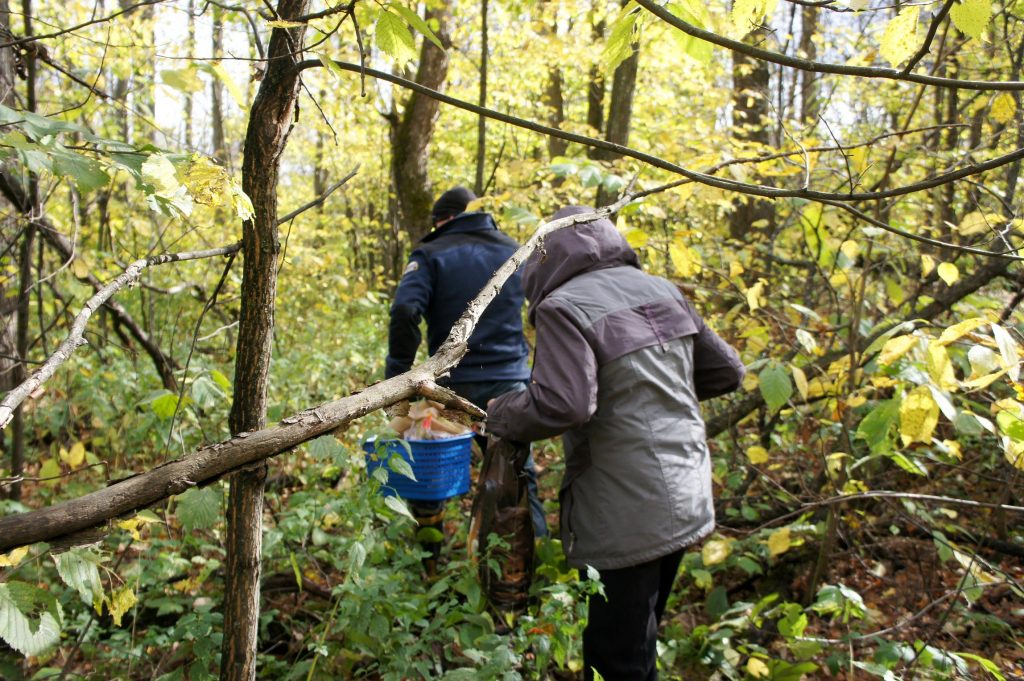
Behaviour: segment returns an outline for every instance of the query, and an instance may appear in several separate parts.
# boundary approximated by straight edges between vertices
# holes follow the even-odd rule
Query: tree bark
[[[587,123],[591,130],[591,136],[599,137],[604,129],[604,113],[603,108],[605,92],[605,80],[600,64],[595,63],[590,66],[588,77],[587,100]],[[592,24],[592,38],[595,44],[601,44],[604,39],[604,33],[605,23],[603,19]],[[587,156],[594,159],[598,150],[592,147],[587,147]]]
[[[277,218],[277,187],[280,159],[286,145],[301,85],[298,72],[294,67],[300,56],[305,26],[274,29],[269,43],[267,67],[251,109],[244,150],[241,185],[254,204],[254,217],[242,225],[244,264],[235,373],[235,394],[228,422],[233,435],[263,428],[265,424],[268,375],[271,361],[278,260],[280,249]],[[267,473],[265,462],[235,475],[230,483],[227,517],[224,617],[221,678],[232,681],[255,680],[259,613],[259,584],[261,564],[263,491]],[[278,0],[277,15],[285,22],[305,14],[310,0]]]
[[[799,73],[800,81],[800,103],[801,119],[806,126],[813,126],[817,120],[821,109],[819,77],[815,73],[804,71]],[[801,10],[801,36],[799,48],[803,57],[813,61],[817,61],[817,46],[813,39],[818,30],[820,8],[813,6],[803,6]]]
[[[488,0],[481,0],[481,55],[478,105],[482,107],[486,107],[487,95],[488,55],[489,46],[488,35]],[[484,181],[486,154],[486,120],[485,116],[478,116],[478,127],[474,189],[477,196],[481,196],[485,190]]]
[[[634,42],[631,55],[616,68],[614,72],[607,118],[605,139],[615,144],[628,146],[639,61],[639,45]],[[599,207],[614,201],[615,196],[608,192],[603,184],[598,186],[596,202]],[[595,152],[594,159],[610,161],[621,158],[621,154],[605,150]]]
[[[733,136],[742,145],[752,143],[768,146],[770,140],[768,121],[769,115],[768,91],[770,75],[767,63],[733,52]],[[740,197],[733,201],[733,211],[730,216],[730,237],[746,241],[750,232],[757,229],[768,230],[774,218],[774,207],[771,202],[751,197]],[[767,28],[758,28],[747,35],[743,40],[749,44],[758,44],[768,36]]]
[[[226,166],[230,166],[230,156],[225,144],[225,138],[223,114],[223,86],[218,78],[212,78],[211,83],[211,138],[212,156],[220,163]],[[212,7],[212,18],[213,22],[211,38],[212,44],[212,55],[214,59],[219,59],[223,50],[223,9],[215,3]]]
[[[432,189],[427,170],[429,158],[428,151],[438,117],[440,103],[435,100],[415,92],[410,94],[401,117],[391,131],[391,165],[396,201],[396,222],[399,230],[407,235],[413,244],[431,230],[429,214],[433,200]],[[439,91],[446,81],[449,63],[448,54],[428,40],[423,39],[420,59],[415,82]],[[446,48],[450,45],[446,24],[449,16],[446,9],[434,9],[426,17],[438,20],[437,37]]]

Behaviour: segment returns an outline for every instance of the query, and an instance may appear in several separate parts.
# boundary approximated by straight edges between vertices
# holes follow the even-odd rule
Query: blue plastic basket
[[[473,436],[471,432],[462,435],[436,440],[406,440],[412,453],[412,458],[401,440],[380,440],[372,438],[363,443],[368,474],[372,475],[374,471],[383,466],[388,474],[388,482],[381,487],[381,493],[387,496],[396,495],[405,499],[425,501],[440,501],[469,492],[471,447]],[[416,477],[415,481],[387,467],[387,463],[392,454],[398,454],[409,463]]]

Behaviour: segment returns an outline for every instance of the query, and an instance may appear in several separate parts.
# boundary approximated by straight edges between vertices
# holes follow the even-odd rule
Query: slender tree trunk
[[[820,113],[820,81],[817,74],[807,71],[800,71],[800,105],[801,119],[805,125],[811,126],[815,124]],[[813,39],[818,30],[820,8],[812,6],[803,6],[801,14],[801,36],[799,48],[802,57],[812,61],[817,60],[817,46]]]
[[[212,155],[217,161],[225,165],[230,165],[230,155],[225,145],[225,138],[223,114],[223,87],[218,78],[213,78],[211,84],[211,138]],[[223,9],[217,5],[213,5],[212,10],[213,23],[212,32],[212,55],[214,59],[219,59],[223,50]]]
[[[184,145],[187,150],[191,150],[193,143],[193,98],[191,93],[186,93],[184,109]],[[195,21],[194,12],[195,8],[194,4],[195,0],[189,0],[187,4],[187,25],[186,54],[190,57],[195,53]]]
[[[277,224],[277,184],[280,161],[291,128],[300,87],[299,74],[292,68],[300,57],[305,26],[274,29],[269,43],[267,67],[251,109],[245,144],[242,172],[243,188],[252,201],[255,212],[253,219],[243,224],[244,267],[235,372],[235,395],[228,420],[233,435],[265,426],[268,376],[271,361],[278,259],[280,246]],[[224,621],[221,668],[221,679],[233,681],[255,680],[259,611],[259,584],[261,565],[263,491],[267,473],[265,463],[237,474],[231,479],[227,516]],[[286,22],[307,12],[309,0],[279,0],[276,12]]]
[[[17,359],[17,317],[15,308],[14,313],[4,313],[0,319],[0,391],[7,392],[19,383],[18,372],[24,367]],[[14,108],[14,89],[16,84],[15,57],[14,47],[0,49],[0,104]],[[6,252],[18,236],[20,219],[4,206],[3,216],[0,220],[0,247]],[[4,30],[5,36],[10,34],[10,9],[8,0],[0,0],[0,25]],[[12,474],[17,475],[19,470],[14,456],[13,437],[10,449]],[[8,294],[4,282],[0,282],[0,300],[8,300]],[[8,494],[20,494],[20,485],[15,485],[8,490]],[[4,443],[4,449],[8,450],[4,437],[0,433],[0,443]],[[0,162],[5,170],[9,167],[9,160]],[[0,133],[6,132],[6,127],[0,127]]]
[[[604,129],[604,114],[605,80],[600,64],[595,63],[590,66],[588,77],[587,100],[587,123],[591,130],[590,134],[599,138]],[[604,33],[605,23],[603,19],[592,24],[592,36],[594,44],[601,44],[604,39]],[[587,156],[594,159],[596,151],[593,147],[588,147]]]
[[[28,353],[28,333],[30,321],[30,297],[32,282],[32,268],[33,250],[36,228],[31,220],[26,220],[19,251],[19,270],[16,321],[16,357],[20,359],[13,373],[15,382],[20,384],[27,376],[25,361]],[[25,460],[25,420],[23,407],[19,406],[15,411],[12,426],[11,474],[15,479],[23,473]],[[34,53],[25,53],[27,77],[26,84],[26,110],[36,111],[36,59]],[[33,36],[33,9],[31,0],[21,0],[25,36]],[[32,219],[39,214],[39,194],[37,177],[31,176],[29,180],[29,195]],[[9,497],[14,500],[21,500],[21,482],[14,482],[10,488]]]
[[[479,106],[486,107],[487,97],[488,53],[489,49],[488,38],[488,0],[481,0],[481,52],[479,94]],[[476,155],[476,170],[474,186],[475,193],[479,196],[484,193],[484,177],[485,171],[484,166],[486,159],[486,120],[485,116],[479,116]]]
[[[548,66],[548,77],[544,100],[549,111],[548,123],[551,127],[560,128],[565,120],[564,79],[559,62],[550,62]],[[559,138],[548,137],[548,155],[549,159],[564,155],[568,147],[568,142]],[[544,3],[555,5],[555,15],[551,20],[550,24],[546,24],[549,28],[542,32],[542,36],[547,37],[550,31],[550,36],[557,36],[558,28],[557,3]]]
[[[733,52],[733,135],[740,144],[768,145],[770,140],[769,121],[769,87],[770,73],[766,62],[755,60],[739,53]],[[771,202],[751,197],[740,197],[733,201],[734,209],[730,216],[730,237],[747,241],[749,232],[759,229],[768,231],[774,218],[774,207]],[[757,28],[743,39],[750,44],[760,44],[767,35],[767,28]]]
[[[417,93],[410,93],[404,112],[392,130],[391,142],[392,160],[391,167],[395,193],[396,226],[414,243],[430,231],[429,214],[433,199],[427,168],[429,158],[428,151],[439,113],[439,103],[435,100]],[[415,81],[432,89],[441,90],[447,77],[449,61],[447,53],[425,38],[422,43],[421,54]],[[438,20],[437,36],[446,49],[450,44],[447,28],[448,14],[446,8],[428,11],[428,17]]]

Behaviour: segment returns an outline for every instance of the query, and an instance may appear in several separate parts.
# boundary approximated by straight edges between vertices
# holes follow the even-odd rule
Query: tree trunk
[[[488,39],[488,0],[481,0],[481,58],[480,67],[479,98],[478,102],[480,107],[486,107],[487,93],[488,53],[489,48]],[[484,166],[486,159],[486,120],[485,116],[479,116],[476,155],[476,166],[474,190],[478,197],[484,193]]]
[[[770,138],[768,122],[769,118],[769,71],[767,62],[750,58],[737,52],[733,52],[733,136],[742,145],[751,143],[768,146]],[[730,216],[730,237],[746,241],[750,232],[758,229],[767,230],[774,219],[774,208],[772,202],[752,197],[740,197],[733,201],[734,210]],[[766,28],[758,28],[747,35],[744,41],[750,44],[760,44],[768,34]]]
[[[605,80],[600,64],[595,63],[590,66],[589,73],[587,95],[587,124],[591,128],[590,135],[599,138],[604,128],[604,114],[603,107],[605,92]],[[603,44],[604,34],[605,23],[603,19],[592,24],[592,36],[594,44]],[[588,147],[587,156],[594,159],[596,151],[593,147]]]
[[[288,139],[300,87],[299,73],[293,68],[300,55],[305,26],[274,29],[270,40],[266,70],[251,109],[244,150],[241,185],[254,204],[254,217],[243,225],[244,265],[235,371],[235,393],[228,423],[233,434],[260,429],[265,425],[268,375],[271,361],[278,260],[280,245],[277,223],[277,184],[280,159]],[[259,612],[259,582],[261,563],[263,490],[267,471],[265,462],[235,475],[231,480],[227,516],[224,618],[224,635],[222,647],[221,679],[234,681],[255,679]],[[278,0],[278,18],[287,21],[305,14],[310,0]]]
[[[610,142],[624,146],[628,146],[639,61],[639,45],[634,42],[630,56],[617,67],[614,72],[606,125],[605,139]],[[616,196],[608,192],[602,183],[598,188],[596,202],[597,206],[604,206],[614,201]],[[607,150],[598,150],[594,155],[595,159],[610,161],[622,157],[618,154]]]
[[[427,171],[429,147],[438,117],[439,103],[435,100],[415,92],[409,95],[403,114],[391,130],[392,170],[396,202],[396,225],[414,243],[430,231],[429,213],[433,201],[432,190]],[[441,90],[446,80],[449,62],[447,53],[424,38],[415,82],[435,90]],[[446,8],[428,11],[427,18],[438,20],[437,36],[446,49],[450,44],[446,26],[448,15]]]
[[[220,163],[230,167],[230,156],[226,148],[223,115],[223,87],[219,79],[213,78],[211,82],[211,138],[212,156]],[[213,5],[212,10],[213,21],[212,32],[212,55],[214,59],[219,59],[223,49],[223,9],[218,5]]]
[[[0,391],[7,392],[19,383],[19,372],[23,373],[23,365],[17,360],[17,317],[14,309],[0,317]],[[13,109],[14,103],[14,90],[16,82],[14,47],[0,49],[0,103]],[[7,251],[17,237],[19,224],[21,219],[12,215],[15,211],[4,210],[0,222],[0,249]],[[4,30],[4,35],[10,35],[10,9],[8,0],[0,0],[0,25]],[[17,463],[14,447],[10,448],[12,477],[20,474],[20,469]],[[4,282],[0,282],[0,300],[8,300],[8,295]],[[20,485],[12,485],[8,491],[11,496],[20,495]],[[9,161],[3,161],[3,167],[8,167]],[[0,133],[4,132],[5,128],[0,127]],[[1,444],[4,437],[0,437]]]
[[[800,105],[801,119],[806,126],[813,126],[817,120],[820,113],[820,82],[817,74],[807,71],[800,71]],[[812,61],[817,61],[817,48],[813,39],[818,30],[820,8],[812,6],[803,6],[801,13],[801,23],[800,56]]]

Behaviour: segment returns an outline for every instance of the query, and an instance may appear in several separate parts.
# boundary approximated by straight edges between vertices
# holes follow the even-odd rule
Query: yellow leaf
[[[85,459],[85,450],[83,442],[76,442],[69,451],[60,448],[60,457],[62,461],[73,469],[81,465]]]
[[[118,527],[129,532],[133,539],[137,541],[141,540],[140,534],[138,530],[139,522],[138,518],[131,518],[117,523]]]
[[[743,388],[748,392],[756,390],[759,388],[759,376],[754,372],[747,372],[742,383]]]
[[[749,675],[755,678],[769,677],[771,672],[768,666],[764,662],[757,658],[751,657],[746,664],[746,670]]]
[[[933,343],[936,345],[946,345],[955,341],[968,333],[981,326],[988,324],[988,320],[981,318],[970,318],[947,328],[943,331],[938,340]]]
[[[868,146],[861,146],[855,148],[850,151],[849,155],[853,164],[854,170],[859,174],[864,172],[867,168],[868,150]]]
[[[960,31],[971,38],[980,38],[992,14],[991,0],[962,0],[951,7],[950,16],[953,22]]]
[[[648,235],[642,230],[638,228],[631,228],[623,235],[629,245],[633,248],[641,248],[646,246],[649,240]]]
[[[846,240],[840,245],[840,250],[850,261],[855,261],[860,251],[860,247],[857,241],[851,240]]]
[[[729,278],[735,279],[739,277],[743,274],[744,270],[743,266],[737,261],[731,261],[730,264]]]
[[[0,567],[16,567],[24,558],[28,554],[29,546],[23,546],[15,549],[5,555],[0,554]]]
[[[746,454],[749,460],[753,464],[761,464],[767,462],[769,459],[768,451],[764,447],[758,446],[753,446],[747,449]]]
[[[705,543],[702,549],[702,559],[705,566],[711,566],[722,562],[730,555],[730,543],[726,540],[710,540]]]
[[[927,348],[927,367],[929,375],[935,385],[945,391],[955,390],[958,386],[951,361],[945,346],[930,343]]]
[[[788,551],[791,545],[791,533],[789,527],[784,527],[772,533],[768,539],[768,546],[771,558],[780,555]]]
[[[1004,92],[995,97],[992,104],[991,115],[999,124],[1005,124],[1013,120],[1016,114],[1016,103],[1012,95],[1008,92]]]
[[[988,214],[978,211],[967,214],[956,227],[958,233],[964,236],[969,236],[988,232],[1005,221],[1003,217],[997,214],[991,213]]]
[[[154,153],[141,165],[142,177],[143,181],[153,186],[157,196],[170,199],[175,196],[180,185],[177,179],[174,166],[167,157],[159,153]]]
[[[950,456],[962,461],[963,457],[961,444],[957,441],[953,440],[943,440],[942,442],[943,446],[947,449]]]
[[[114,622],[115,626],[121,626],[122,617],[126,613],[137,603],[136,595],[130,587],[126,586],[112,593],[108,601],[108,607]]]
[[[790,365],[793,378],[799,393],[805,401],[808,399],[809,387],[808,381],[804,372],[802,369],[794,365]]]
[[[900,407],[900,433],[903,446],[916,442],[930,443],[932,435],[938,423],[939,407],[933,397],[930,389],[926,386],[918,386],[905,397]]]
[[[905,61],[915,54],[919,47],[918,26],[920,7],[916,5],[902,9],[897,16],[888,23],[881,39],[879,53],[894,67]]]
[[[1006,368],[1001,370],[974,378],[967,380],[962,383],[963,387],[970,389],[983,389],[987,387],[997,380],[1007,372]]]
[[[959,272],[957,266],[951,263],[944,262],[939,264],[937,269],[938,275],[949,287],[959,279]]]
[[[747,289],[746,294],[747,301],[751,312],[755,311],[761,307],[764,301],[763,294],[766,283],[764,279],[759,279],[757,283]]]
[[[877,362],[880,366],[886,366],[898,359],[911,350],[918,343],[918,338],[912,335],[903,335],[889,339],[884,345],[878,357]]]
[[[855,408],[860,406],[866,403],[867,399],[865,396],[857,394],[859,395],[851,395],[849,399],[846,402],[847,407],[851,408]]]
[[[691,278],[700,272],[701,268],[701,261],[700,254],[680,241],[676,240],[670,245],[669,252],[673,265],[679,275],[684,278]]]
[[[1004,447],[1004,455],[1009,464],[1017,469],[1024,470],[1024,442],[1014,440],[1008,437],[1003,437]]]
[[[926,277],[935,269],[935,262],[933,257],[926,254],[921,254],[921,273],[922,277]]]

